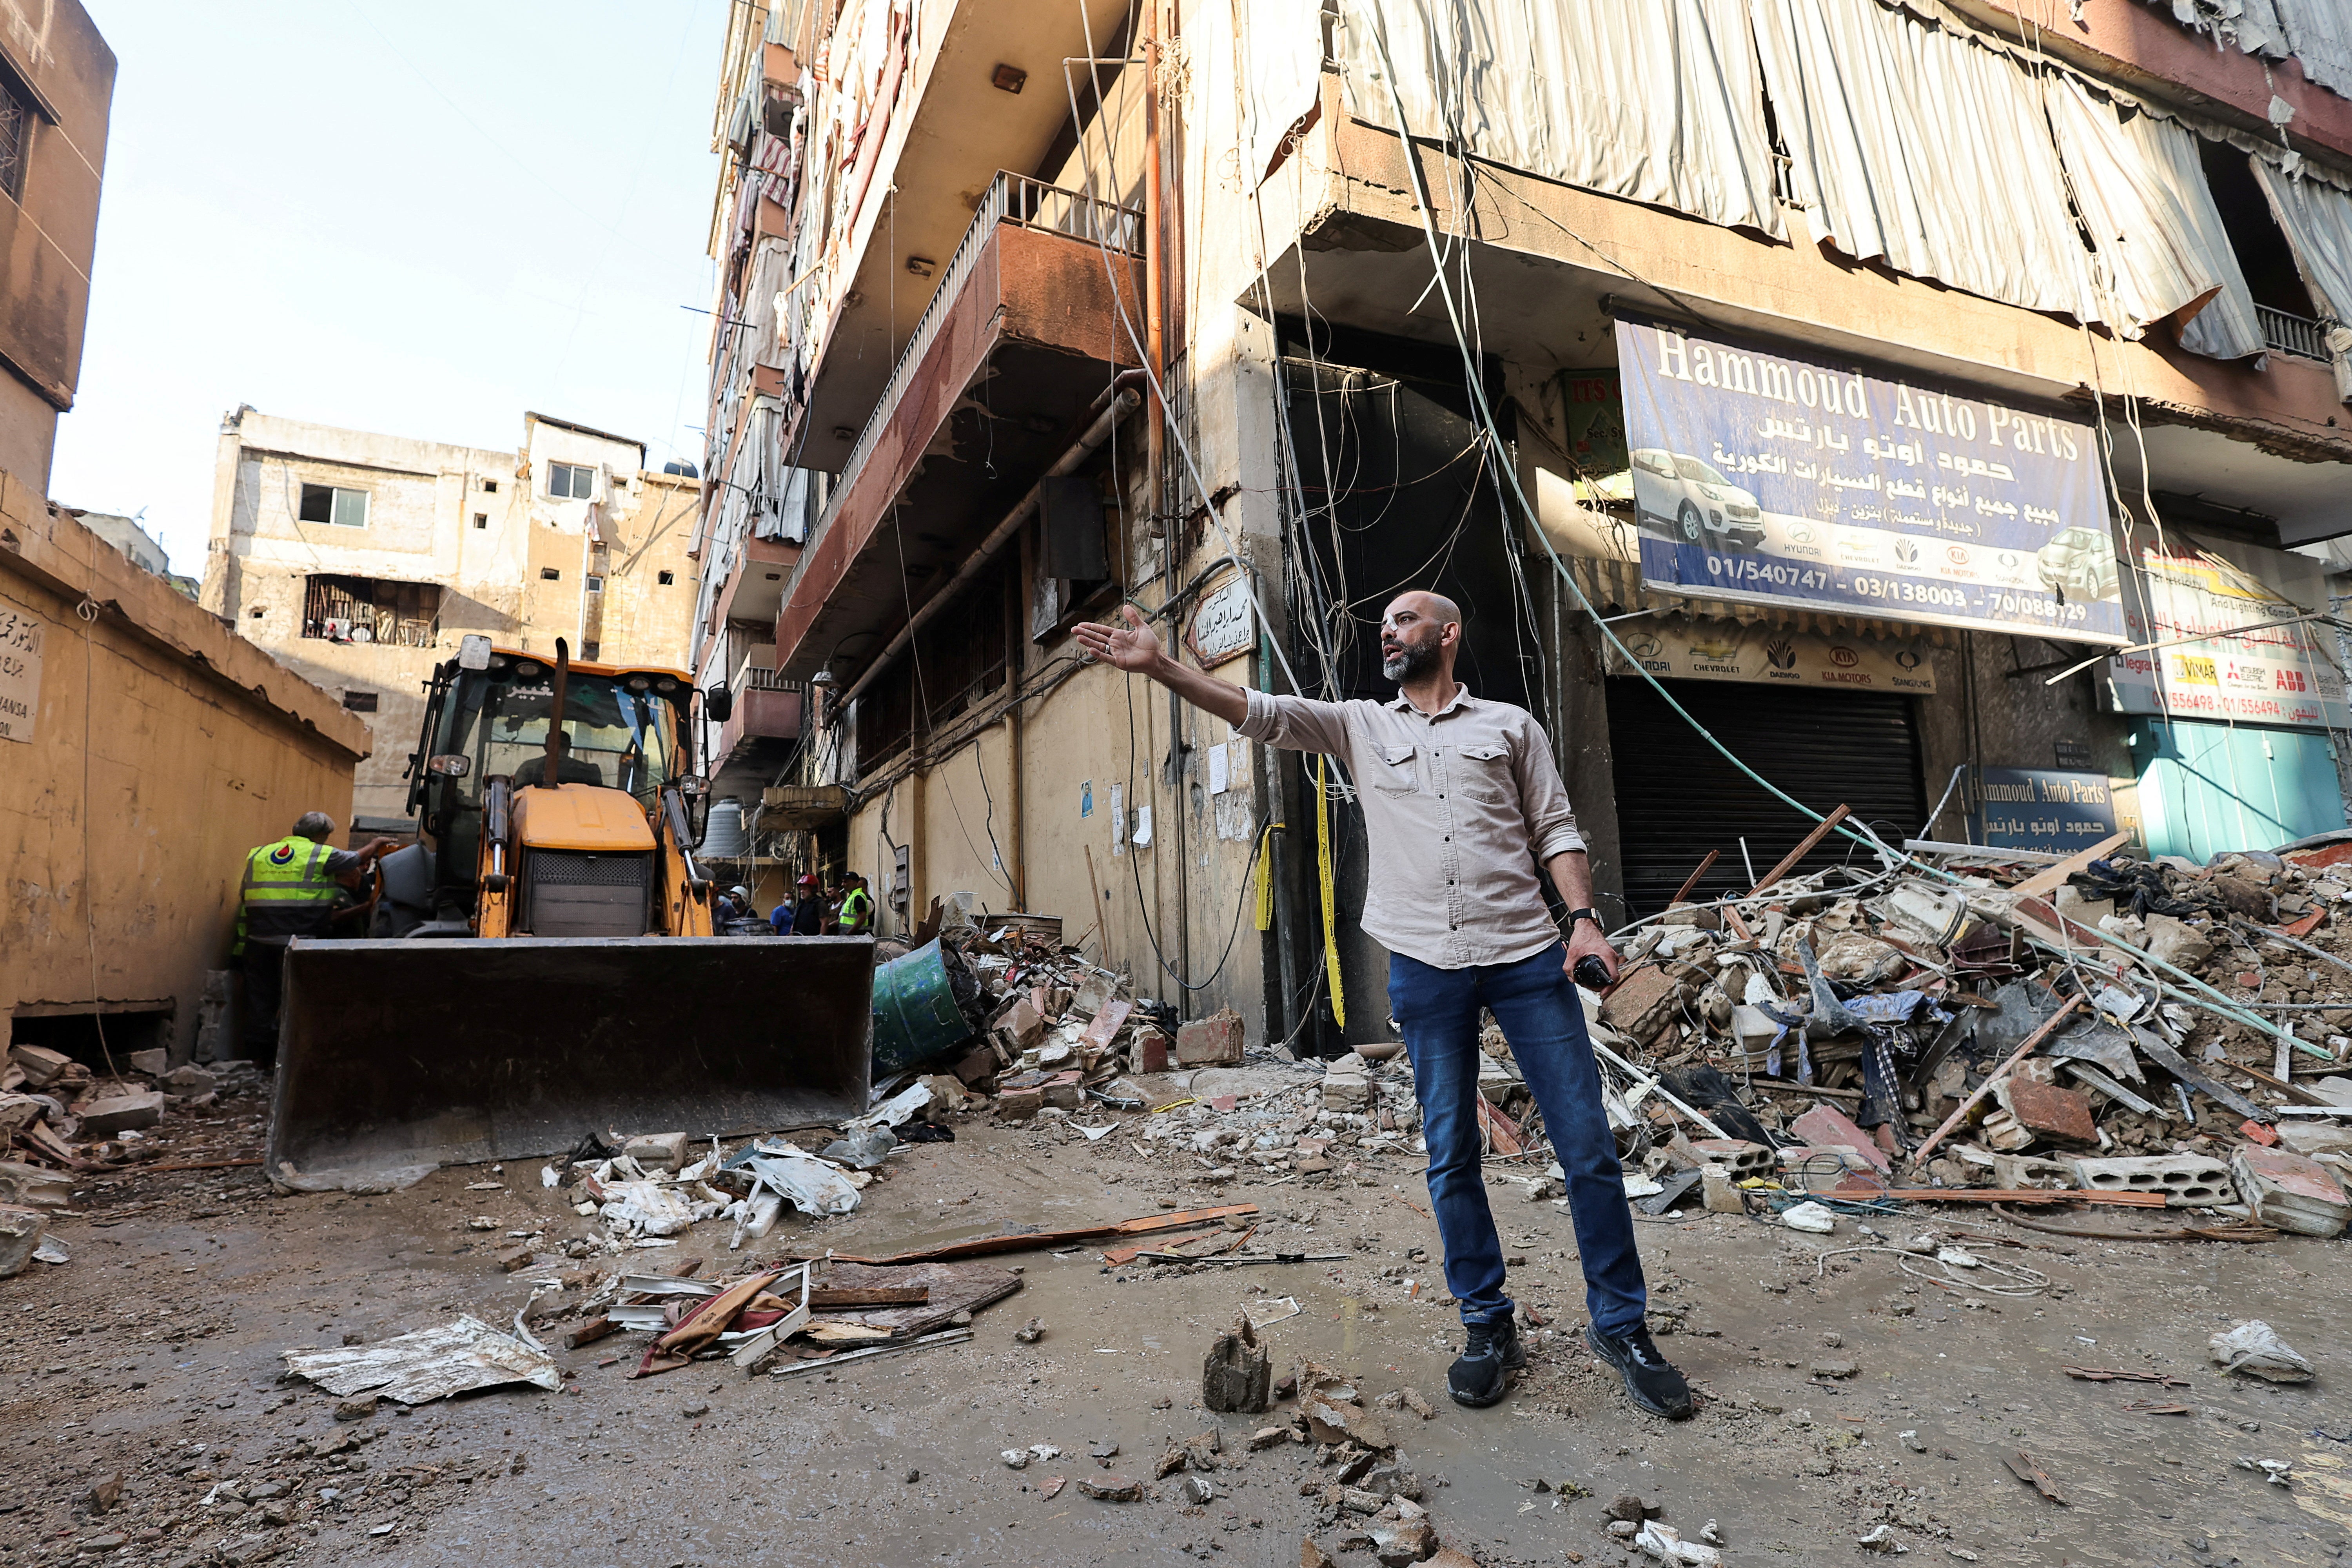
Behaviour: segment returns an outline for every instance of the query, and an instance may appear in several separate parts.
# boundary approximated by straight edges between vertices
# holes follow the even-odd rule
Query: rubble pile
[[[258,1163],[257,1154],[223,1161],[206,1158],[222,1151],[196,1146],[192,1139],[221,1120],[208,1114],[226,1100],[258,1095],[268,1079],[248,1061],[173,1067],[164,1049],[128,1051],[113,1073],[102,1074],[66,1053],[37,1045],[12,1044],[0,1068],[0,1279],[20,1272],[33,1259],[60,1265],[69,1258],[64,1245],[46,1234],[48,1214],[64,1207],[74,1177],[173,1158],[183,1169]]]
[[[2352,1162],[2352,844],[2283,853],[2229,853],[2202,867],[2178,858],[2003,860],[1998,851],[1948,852],[1873,875],[1836,868],[1739,899],[1676,906],[1623,940],[1620,981],[1588,1009],[1630,1193],[1654,1213],[1687,1200],[1728,1212],[1776,1212],[1800,1226],[1825,1213],[1807,1196],[1866,1203],[1960,1195],[2210,1210],[2274,1230],[2339,1236],[2352,1215],[2344,1184]],[[1489,1029],[1496,1110],[1517,1109],[1507,1046]]]

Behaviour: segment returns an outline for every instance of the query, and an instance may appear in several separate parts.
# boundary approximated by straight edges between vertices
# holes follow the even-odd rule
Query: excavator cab
[[[267,1157],[271,1178],[289,1184],[367,1185],[419,1167],[556,1153],[614,1129],[733,1134],[846,1119],[868,1109],[873,943],[868,936],[740,940],[713,934],[714,889],[694,857],[691,732],[697,695],[682,672],[572,664],[561,639],[554,658],[469,637],[434,674],[409,784],[421,842],[383,858],[382,898],[369,940],[296,940],[287,952],[279,1056]],[[700,699],[708,717],[726,718],[721,691]]]
[[[680,671],[572,664],[560,643],[558,658],[488,647],[486,638],[436,670],[418,750],[411,758],[409,806],[421,824],[420,844],[387,859],[385,896],[373,934],[384,936],[514,935],[621,937],[711,934],[710,889],[692,861],[691,806],[703,786],[691,772],[692,685]],[[707,706],[722,708],[724,693],[713,693]]]

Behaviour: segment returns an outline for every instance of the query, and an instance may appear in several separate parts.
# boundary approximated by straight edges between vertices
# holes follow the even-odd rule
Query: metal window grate
[[[2255,308],[2265,346],[2276,352],[2326,362],[2332,358],[2326,348],[2324,322],[2258,304]]]
[[[640,852],[603,855],[589,852],[535,849],[531,852],[530,877],[540,887],[641,887],[646,884],[647,857]]]
[[[12,199],[20,199],[36,112],[20,94],[13,82],[0,69],[0,190]]]

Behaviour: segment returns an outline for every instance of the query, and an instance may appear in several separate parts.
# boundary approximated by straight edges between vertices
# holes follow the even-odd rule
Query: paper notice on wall
[[[1230,786],[1229,759],[1225,745],[1216,744],[1207,747],[1209,790],[1213,796],[1224,794]]]
[[[29,742],[33,740],[39,706],[43,646],[47,624],[11,601],[0,600],[0,738]]]
[[[1125,853],[1126,837],[1126,822],[1123,806],[1123,785],[1116,782],[1108,785],[1108,816],[1112,828],[1112,852],[1115,857],[1123,857]]]
[[[1139,847],[1150,847],[1152,842],[1152,809],[1147,805],[1136,807],[1132,841]]]

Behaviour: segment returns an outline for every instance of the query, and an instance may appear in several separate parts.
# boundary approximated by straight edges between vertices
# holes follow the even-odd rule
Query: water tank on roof
[[[743,808],[739,798],[730,796],[718,799],[709,808],[700,851],[705,858],[715,859],[739,859],[749,854],[749,843],[744,823]]]
[[[665,464],[662,470],[665,474],[690,478],[698,478],[698,470],[696,465],[689,462],[672,460]]]

